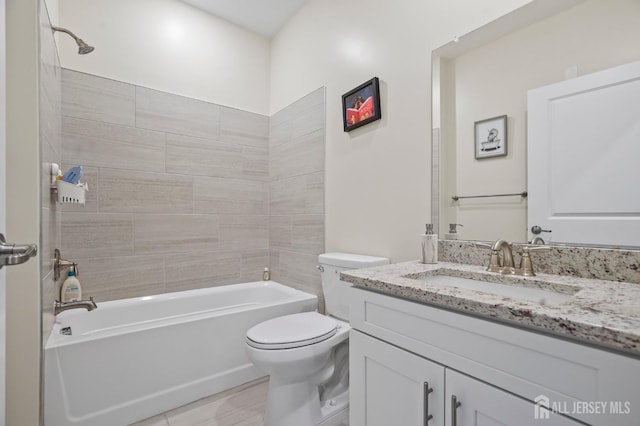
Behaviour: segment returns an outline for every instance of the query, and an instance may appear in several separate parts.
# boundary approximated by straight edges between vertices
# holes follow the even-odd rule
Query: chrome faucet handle
[[[486,248],[491,250],[489,265],[487,268],[487,271],[496,272],[500,273],[502,270],[502,263],[499,255],[499,251],[494,248],[494,243],[478,242],[473,242],[474,247],[482,248]]]
[[[516,271],[516,274],[526,276],[536,276],[533,268],[533,264],[531,259],[530,252],[535,251],[547,251],[551,250],[551,246],[531,245],[522,245],[522,254],[520,266]]]
[[[475,241],[471,243],[474,247],[483,248],[492,248],[493,244],[493,243],[479,241]]]

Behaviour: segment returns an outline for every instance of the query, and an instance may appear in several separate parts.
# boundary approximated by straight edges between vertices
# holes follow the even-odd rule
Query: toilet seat
[[[259,349],[275,350],[280,349],[291,349],[314,344],[326,340],[335,335],[338,329],[338,324],[333,318],[314,312],[303,313],[288,315],[268,320],[256,325],[247,331],[246,340],[249,346]]]

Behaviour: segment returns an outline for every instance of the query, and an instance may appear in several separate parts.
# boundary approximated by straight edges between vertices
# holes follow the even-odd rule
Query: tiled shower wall
[[[49,335],[53,324],[53,303],[57,286],[54,280],[53,265],[52,260],[55,247],[59,247],[60,241],[60,223],[61,215],[56,202],[56,197],[50,192],[50,179],[49,168],[51,163],[61,163],[61,71],[52,31],[43,30],[51,26],[44,0],[41,1],[39,10],[41,27],[40,35],[39,86],[39,118],[40,154],[42,167],[41,176],[41,240],[39,244],[39,255],[41,270],[41,284],[43,319],[42,327],[43,345]]]
[[[319,296],[322,302],[322,292],[320,275],[317,269],[318,255],[324,252],[324,192],[325,148],[325,88],[320,88],[273,115],[270,120],[269,153],[270,182],[269,189],[269,203],[270,215],[269,240],[270,262],[273,278],[279,282]]]
[[[261,279],[263,267],[270,265],[269,207],[280,206],[280,211],[298,215],[296,193],[299,177],[291,180],[293,187],[269,176],[269,117],[69,70],[62,70],[62,162],[65,169],[73,165],[83,165],[89,188],[86,206],[63,206],[61,240],[63,257],[79,262],[79,278],[83,286],[83,293],[101,301],[250,281]],[[275,267],[274,278],[297,276]],[[269,193],[272,188],[276,198],[269,204]],[[324,136],[322,142],[322,164],[324,164]],[[324,104],[322,104],[322,125],[324,129]],[[308,176],[322,179],[322,173]]]

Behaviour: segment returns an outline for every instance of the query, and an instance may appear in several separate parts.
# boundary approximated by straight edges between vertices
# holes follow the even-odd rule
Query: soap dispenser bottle
[[[437,263],[438,255],[438,235],[433,233],[433,224],[426,224],[426,229],[425,234],[421,236],[422,238],[422,263],[427,264],[433,264]]]
[[[75,277],[75,273],[74,269],[70,269],[67,278],[62,285],[61,290],[61,302],[66,303],[79,301],[82,299],[81,288],[79,280]]]
[[[458,226],[462,227],[464,225],[460,224],[452,223],[450,224],[449,225],[449,232],[445,234],[445,240],[457,240],[461,239],[461,234],[457,229]]]

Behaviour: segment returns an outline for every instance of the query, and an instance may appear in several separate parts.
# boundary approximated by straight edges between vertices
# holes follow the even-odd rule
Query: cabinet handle
[[[461,406],[461,402],[458,401],[456,395],[452,395],[451,398],[451,426],[457,426],[457,408]]]
[[[433,392],[433,389],[429,387],[429,383],[425,381],[423,384],[424,407],[424,417],[423,426],[427,426],[429,421],[433,418],[433,416],[429,414],[429,394]]]

